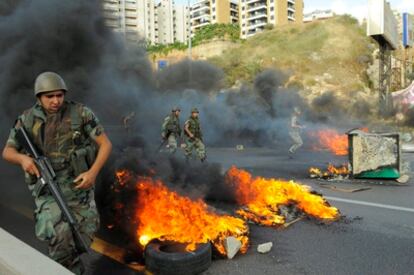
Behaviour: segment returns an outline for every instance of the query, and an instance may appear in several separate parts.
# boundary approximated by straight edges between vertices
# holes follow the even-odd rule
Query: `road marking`
[[[414,214],[414,210],[413,208],[409,208],[391,205],[390,205],[375,203],[368,202],[355,200],[346,199],[335,197],[323,196],[328,200],[343,202],[353,204],[368,206],[376,207],[381,208],[395,210],[409,212],[413,212]]]

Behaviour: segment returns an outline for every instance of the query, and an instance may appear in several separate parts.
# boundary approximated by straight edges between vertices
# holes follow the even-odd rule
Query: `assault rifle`
[[[53,169],[49,160],[46,156],[40,155],[38,151],[35,146],[30,139],[28,134],[23,126],[21,121],[22,126],[18,128],[16,133],[16,137],[19,143],[25,150],[35,161],[36,165],[40,172],[39,184],[41,184],[39,191],[46,187],[47,187],[49,191],[55,200],[64,218],[69,225],[71,229],[76,249],[78,251],[79,255],[85,253],[90,253],[89,247],[84,239],[80,233],[79,229],[79,225],[77,221],[69,209],[67,204],[63,197],[60,189],[55,180],[56,176],[55,172]]]

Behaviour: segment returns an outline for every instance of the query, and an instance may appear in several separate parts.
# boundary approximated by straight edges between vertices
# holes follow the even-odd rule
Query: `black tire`
[[[188,275],[199,274],[208,269],[211,264],[212,258],[212,249],[210,243],[202,244],[197,245],[196,250],[192,252],[185,251],[185,244],[170,242],[162,242],[156,241],[148,244],[145,251],[145,261],[146,269],[156,274],[169,275]]]

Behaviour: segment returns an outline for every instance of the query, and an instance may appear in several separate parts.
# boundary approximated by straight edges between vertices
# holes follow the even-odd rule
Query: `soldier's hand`
[[[78,184],[75,187],[75,189],[88,189],[92,187],[95,183],[97,175],[89,170],[85,172],[80,174],[74,181],[74,183]]]
[[[35,166],[35,161],[31,157],[24,155],[21,156],[21,161],[20,163],[23,170],[31,175],[34,175],[39,178],[40,177],[40,173],[36,165]]]

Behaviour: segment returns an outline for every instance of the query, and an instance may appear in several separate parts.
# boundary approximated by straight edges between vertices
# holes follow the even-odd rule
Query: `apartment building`
[[[103,12],[107,26],[124,35],[125,39],[129,42],[136,43],[141,42],[145,39],[146,43],[155,44],[170,44],[179,41],[184,43],[188,40],[189,28],[189,8],[182,6],[175,6],[173,0],[162,0],[155,4],[155,0],[103,0]]]
[[[170,0],[161,0],[158,4],[156,10],[157,15],[158,37],[158,43],[163,44],[170,44],[174,42],[174,13],[173,2]]]
[[[103,12],[106,23],[107,26],[124,35],[126,40],[133,43],[137,43],[143,39],[144,39],[152,43],[156,43],[156,30],[154,22],[155,22],[155,10],[154,0],[103,0]]]
[[[239,19],[241,31],[241,38],[248,38],[264,30],[266,25],[281,25],[295,22],[302,23],[303,19],[303,0],[239,0]]]
[[[238,23],[239,19],[238,12],[238,0],[199,0],[191,6],[191,23],[192,31],[194,32],[200,28],[207,25],[217,23],[225,23],[229,24],[234,23]]]
[[[187,43],[189,35],[190,10],[189,7],[185,6],[175,6],[174,11],[173,17],[174,29],[174,42],[178,42]]]

